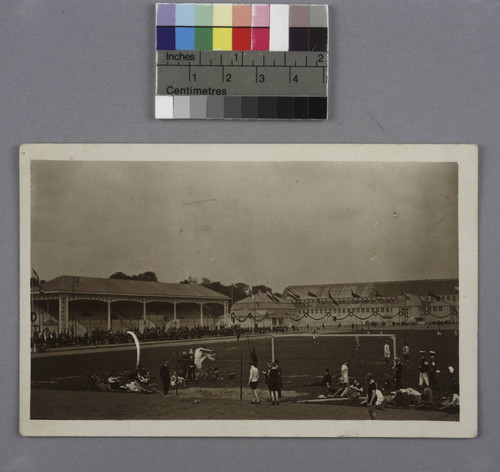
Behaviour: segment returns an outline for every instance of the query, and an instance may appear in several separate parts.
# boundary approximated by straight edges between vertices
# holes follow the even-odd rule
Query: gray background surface
[[[500,460],[498,390],[498,270],[496,254],[499,229],[500,134],[499,130],[500,94],[500,1],[494,0],[337,0],[330,14],[330,120],[322,122],[233,122],[157,121],[153,120],[154,70],[153,39],[154,3],[147,0],[58,0],[3,0],[0,12],[0,124],[1,135],[0,184],[0,243],[2,340],[0,344],[0,395],[2,410],[0,426],[0,471],[99,470],[305,470],[340,469],[345,470],[496,471]],[[479,438],[474,440],[399,440],[365,439],[310,440],[176,439],[29,439],[18,435],[18,145],[31,142],[226,142],[476,143],[480,145],[480,237]]]

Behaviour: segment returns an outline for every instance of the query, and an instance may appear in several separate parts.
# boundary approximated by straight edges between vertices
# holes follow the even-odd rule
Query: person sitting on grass
[[[144,384],[142,384],[137,380],[133,380],[120,386],[120,388],[132,393],[153,393],[153,391]]]
[[[332,385],[327,386],[327,390],[324,394],[328,397],[337,397],[341,395],[348,386],[345,385],[343,377],[336,377],[336,382],[331,384]]]
[[[330,387],[332,385],[333,381],[332,377],[330,373],[330,369],[326,367],[325,372],[321,381],[321,386],[329,388],[327,387]]]
[[[111,391],[111,387],[109,383],[104,381],[104,380],[95,373],[91,375],[90,381],[91,385],[91,389],[94,390],[101,392],[106,392]]]
[[[137,370],[137,380],[142,384],[149,384],[149,383],[152,378],[151,371],[148,371],[144,368],[140,366]]]
[[[445,398],[445,399],[441,404],[441,408],[440,406],[439,410],[445,410],[449,412],[453,412],[454,413],[459,411],[460,403],[460,398],[458,394],[453,394],[450,396]]]
[[[349,390],[349,383],[345,383],[344,379],[341,377],[339,378],[340,382],[340,387],[334,392],[333,396],[336,397],[340,398],[345,397]]]
[[[387,404],[407,405],[412,406],[418,405],[421,401],[421,393],[415,389],[408,387],[410,388],[403,388],[393,391],[386,395],[385,399]]]
[[[448,396],[444,398],[444,400],[441,404],[440,410],[446,410],[452,412],[458,412],[460,404],[459,389],[459,385],[458,380],[454,377],[452,377],[451,385],[448,391]],[[454,376],[454,368],[450,365],[448,369],[450,374],[450,375]]]
[[[213,367],[211,366],[210,365],[207,369],[205,374],[203,374],[203,379],[205,380],[209,380],[213,374]],[[181,371],[180,374],[182,374]]]
[[[350,385],[347,393],[350,399],[352,400],[356,400],[360,398],[362,393],[363,393],[363,388],[360,382],[356,379],[354,379],[352,384]]]
[[[433,408],[435,406],[433,397],[433,393],[429,385],[428,385],[424,383],[423,385],[423,389],[419,405],[418,403],[417,408],[422,409],[429,407]]]
[[[332,395],[331,391],[334,389],[330,388],[330,394],[325,395],[327,396],[331,396],[339,398],[346,398],[352,400],[352,401],[357,400],[364,400],[363,405],[366,401],[366,397],[360,397],[363,392],[363,388],[358,380],[354,379],[352,384],[347,384],[343,383]]]
[[[113,370],[109,375],[107,381],[109,384],[111,389],[114,390],[118,389],[120,385],[121,379],[116,375],[116,371]]]
[[[209,368],[207,376],[207,380],[210,381],[222,381],[223,379],[221,378],[217,367],[212,367],[214,368]]]
[[[120,388],[122,388],[126,390],[128,392],[139,393],[145,390],[140,386],[140,385],[138,381],[129,381],[128,383],[124,383],[126,384]]]
[[[339,379],[340,383],[340,387],[334,394],[335,397],[343,397],[347,395],[349,391],[349,385],[348,368],[347,363],[348,365],[348,361],[344,361],[344,362],[341,367],[341,375]]]
[[[321,380],[316,382],[306,383],[302,384],[305,386],[316,386],[325,387],[327,388],[331,386],[333,382],[332,377],[330,373],[330,369],[326,368],[323,376]]]
[[[186,378],[184,377],[178,376],[176,371],[175,370],[171,377],[170,383],[172,387],[181,386],[181,387],[185,387],[186,385]]]

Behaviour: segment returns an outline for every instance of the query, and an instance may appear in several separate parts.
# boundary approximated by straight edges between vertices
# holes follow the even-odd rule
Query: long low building
[[[270,296],[266,293],[260,292],[240,300],[232,305],[230,314],[232,323],[242,327],[267,326],[275,327],[288,325],[291,318],[296,312],[296,308],[295,304],[281,297]]]
[[[130,328],[158,327],[163,328],[171,326],[213,326],[219,322],[228,322],[228,311],[230,298],[200,285],[168,283],[145,281],[69,276],[63,275],[32,289],[32,322],[40,329],[48,328],[57,332],[70,331],[79,334],[96,328],[116,330]]]
[[[281,296],[277,297],[277,302],[272,302],[266,294],[260,294],[256,304],[250,297],[235,303],[231,309],[231,321],[246,326],[275,326],[280,325],[293,326],[331,326],[374,323],[431,323],[435,322],[458,323],[459,304],[458,287],[458,279],[431,279],[424,280],[308,285],[293,285],[286,287]]]

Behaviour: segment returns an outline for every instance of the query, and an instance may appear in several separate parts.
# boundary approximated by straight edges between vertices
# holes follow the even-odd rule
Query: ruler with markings
[[[220,90],[224,95],[239,96],[304,96],[327,97],[328,61],[325,52],[278,52],[240,51],[236,52],[216,51],[157,51],[157,95],[196,95],[191,90],[196,90],[198,94],[203,94],[200,90]]]

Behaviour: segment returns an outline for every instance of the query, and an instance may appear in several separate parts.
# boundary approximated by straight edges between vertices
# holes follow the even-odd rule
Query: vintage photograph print
[[[474,437],[477,433],[477,146],[465,145],[209,144],[28,144],[20,149],[20,431],[25,436],[246,436],[305,437],[366,436],[393,437]]]

